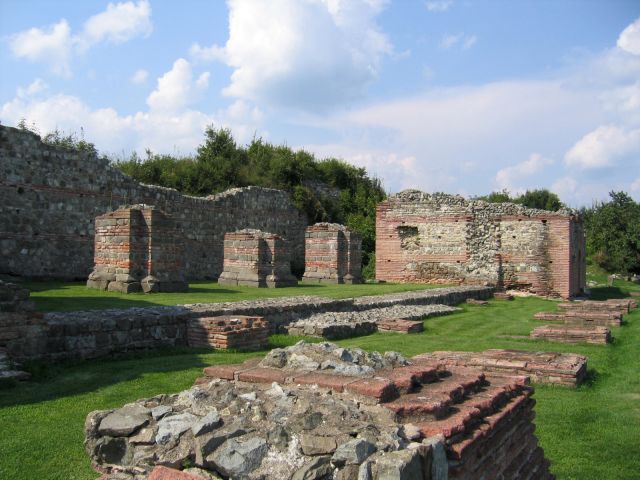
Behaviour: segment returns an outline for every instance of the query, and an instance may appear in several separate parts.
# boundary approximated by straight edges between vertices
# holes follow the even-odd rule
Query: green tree
[[[534,190],[528,190],[523,194],[515,199],[515,202],[527,207],[551,211],[557,211],[565,206],[559,199],[558,195],[546,189],[536,189]]]
[[[587,240],[587,249],[590,256],[596,263],[609,272],[626,273],[640,273],[640,204],[636,202],[625,192],[612,192],[610,194],[610,201],[596,204],[592,208],[583,210]]]

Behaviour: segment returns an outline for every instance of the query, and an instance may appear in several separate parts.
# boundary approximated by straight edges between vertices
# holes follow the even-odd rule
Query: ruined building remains
[[[304,280],[322,283],[362,283],[361,267],[362,249],[362,239],[359,234],[342,225],[331,223],[318,223],[307,228],[305,234],[305,267]]]
[[[125,208],[97,217],[95,221],[95,266],[87,282],[87,287],[126,293],[142,290],[146,292],[165,292],[186,291],[189,287],[183,276],[184,268],[184,251],[181,236],[172,218],[159,210],[143,204]]]
[[[223,271],[218,280],[219,285],[266,287],[277,288],[297,285],[297,279],[291,274],[290,265],[290,256],[287,244],[281,236],[275,234],[251,229],[247,229],[234,232],[226,233],[224,239],[224,262]]]
[[[302,271],[304,267],[304,234],[306,219],[292,204],[287,193],[279,190],[255,187],[238,188],[203,198],[184,195],[172,189],[140,184],[109,164],[108,160],[85,152],[67,150],[46,144],[34,133],[0,125],[0,272],[19,276],[86,280],[94,264],[94,219],[123,205],[141,204],[152,205],[173,218],[182,234],[185,254],[184,275],[187,280],[216,279],[223,270],[223,242],[225,233],[250,228],[272,232],[286,238],[294,271]]]
[[[509,203],[490,203],[442,194],[430,194],[414,190],[407,190],[393,196],[378,205],[376,219],[376,278],[382,281],[453,284],[488,284],[503,288],[512,288],[526,290],[536,294],[569,297],[581,294],[584,290],[586,269],[585,252],[585,240],[582,219],[576,212],[568,210],[554,212],[531,209]]]

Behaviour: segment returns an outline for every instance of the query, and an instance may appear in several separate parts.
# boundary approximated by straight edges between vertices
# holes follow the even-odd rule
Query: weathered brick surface
[[[503,372],[487,373],[472,360],[469,366],[460,356],[456,365],[444,363],[428,365],[422,359],[415,365],[378,370],[368,377],[329,374],[317,371],[296,373],[287,367],[282,370],[280,381],[288,395],[296,395],[299,388],[311,385],[333,392],[328,398],[350,398],[351,394],[361,405],[368,405],[367,409],[383,407],[395,413],[395,421],[404,426],[401,432],[412,431],[414,441],[438,437],[443,440],[447,458],[448,479],[493,478],[518,479],[552,479],[548,462],[534,435],[533,389],[529,386],[527,377],[508,375]],[[267,383],[262,376],[252,377],[245,375],[243,380],[258,385]],[[273,367],[269,372],[269,380],[278,378]],[[520,366],[524,362],[512,358],[508,363]],[[374,466],[377,460],[375,454],[370,460]],[[323,435],[337,434],[334,430]]]
[[[87,287],[127,293],[143,290],[147,292],[164,292],[185,291],[189,288],[184,276],[185,262],[183,235],[178,231],[174,219],[152,206],[142,205],[134,205],[96,217],[95,224],[94,268],[87,281]]]
[[[267,347],[269,342],[268,338],[270,330],[268,322],[263,317],[239,316],[224,315],[224,316],[190,319],[187,324],[187,340],[190,347],[210,347],[220,349],[258,350]]]
[[[572,211],[551,212],[529,209],[513,204],[489,204],[479,201],[468,201],[460,197],[438,194],[431,195],[413,190],[408,190],[391,197],[377,206],[376,227],[376,279],[401,282],[492,284],[499,287],[523,289],[539,294],[569,297],[580,294],[585,288],[585,242],[581,217]]]
[[[36,134],[0,125],[0,256],[0,273],[9,273],[21,276],[86,280],[94,264],[94,218],[127,203],[154,205],[175,219],[184,235],[185,251],[185,278],[190,279],[216,279],[223,268],[223,238],[225,233],[247,228],[273,232],[284,237],[289,245],[295,272],[304,269],[304,231],[307,219],[292,204],[286,192],[258,187],[239,188],[202,198],[188,196],[171,189],[140,184],[113,167],[106,161],[81,152],[74,152],[43,144]]]
[[[224,264],[223,271],[218,280],[221,285],[262,287],[276,288],[280,287],[295,286],[297,282],[290,269],[290,253],[287,248],[286,242],[278,235],[261,231],[248,229],[235,232],[229,232],[225,234],[224,249]]]
[[[581,343],[606,344],[611,342],[611,334],[609,328],[600,326],[562,325],[545,325],[535,328],[530,334],[530,338],[567,343]]]
[[[305,271],[303,279],[307,281],[322,283],[362,283],[361,266],[362,251],[361,246],[362,240],[360,235],[339,224],[319,223],[308,227],[305,232]]]
[[[515,350],[492,349],[481,352],[470,352],[440,351],[418,355],[411,359],[419,364],[424,362],[428,364],[439,363],[444,365],[477,367],[488,372],[501,373],[526,376],[539,383],[550,383],[571,386],[576,386],[581,384],[587,374],[587,358],[581,355],[552,352],[534,352]]]
[[[381,319],[377,323],[378,330],[383,332],[388,331],[386,332],[411,333],[418,333],[424,331],[424,326],[422,322],[395,318]]]
[[[589,312],[571,312],[566,311],[562,312],[539,312],[533,315],[535,319],[543,321],[558,321],[567,324],[574,324],[588,326],[588,325],[597,326],[620,326],[622,321],[622,315],[605,313],[605,314]]]

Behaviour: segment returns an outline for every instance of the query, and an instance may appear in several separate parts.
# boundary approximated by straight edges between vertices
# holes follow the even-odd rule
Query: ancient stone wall
[[[376,225],[376,279],[389,281],[453,284],[489,284],[504,288],[517,288],[539,294],[568,297],[580,294],[585,288],[585,241],[582,220],[574,211],[551,212],[526,208],[515,204],[494,204],[481,201],[470,201],[458,196],[425,193],[408,189],[392,197],[378,205]]]
[[[184,234],[185,252],[185,274],[188,279],[216,279],[223,268],[223,239],[226,232],[249,228],[273,232],[286,238],[291,251],[294,271],[302,271],[304,267],[304,231],[307,219],[291,204],[287,192],[256,187],[234,189],[204,198],[183,195],[172,189],[140,184],[110,165],[107,161],[81,152],[69,151],[43,144],[36,134],[0,125],[0,272],[21,276],[85,280],[91,271],[94,257],[94,219],[123,205],[136,204],[154,205],[173,217]]]
[[[305,234],[305,267],[304,280],[322,283],[362,283],[361,267],[362,251],[361,246],[362,240],[360,235],[339,224],[325,223],[320,223],[307,227]]]
[[[95,232],[94,269],[87,282],[87,287],[126,293],[142,290],[146,292],[159,292],[186,291],[188,286],[184,278],[184,248],[180,233],[176,229],[174,220],[156,208],[144,205],[128,207],[97,217],[95,223]]]
[[[230,315],[239,316],[263,317],[269,324],[270,333],[283,332],[285,325],[324,312],[364,311],[395,305],[458,304],[469,298],[489,298],[492,292],[491,287],[465,287],[438,289],[372,297],[333,299],[309,296],[273,298],[251,301],[103,310],[95,311],[55,312],[40,314],[33,312],[28,315],[18,312],[0,312],[0,347],[5,347],[10,357],[18,361],[31,360],[57,360],[91,358],[138,350],[187,345],[187,327],[193,319]]]
[[[224,243],[224,258],[223,271],[218,280],[219,285],[263,287],[275,288],[280,287],[294,286],[298,283],[296,279],[291,273],[288,246],[281,237],[275,234],[249,229],[226,233]]]

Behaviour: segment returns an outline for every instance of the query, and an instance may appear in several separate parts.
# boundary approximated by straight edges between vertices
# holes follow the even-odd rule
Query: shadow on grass
[[[595,300],[601,300],[621,298],[626,298],[630,297],[629,293],[619,287],[611,286],[613,287],[595,287],[591,289],[591,298]]]
[[[581,385],[581,388],[592,388],[601,377],[601,375],[596,369],[592,368],[588,368],[584,379]]]
[[[184,370],[204,368],[210,364],[204,362],[201,356],[212,352],[211,350],[180,347],[155,350],[133,354],[125,354],[99,359],[67,361],[54,364],[41,361],[24,363],[24,369],[33,374],[30,381],[11,385],[7,385],[8,389],[0,389],[0,407],[35,403],[92,392],[115,384],[134,380],[151,373],[166,373]],[[220,353],[219,363],[225,363],[225,353]],[[229,352],[229,357],[238,355]],[[231,358],[227,361],[236,361]]]

